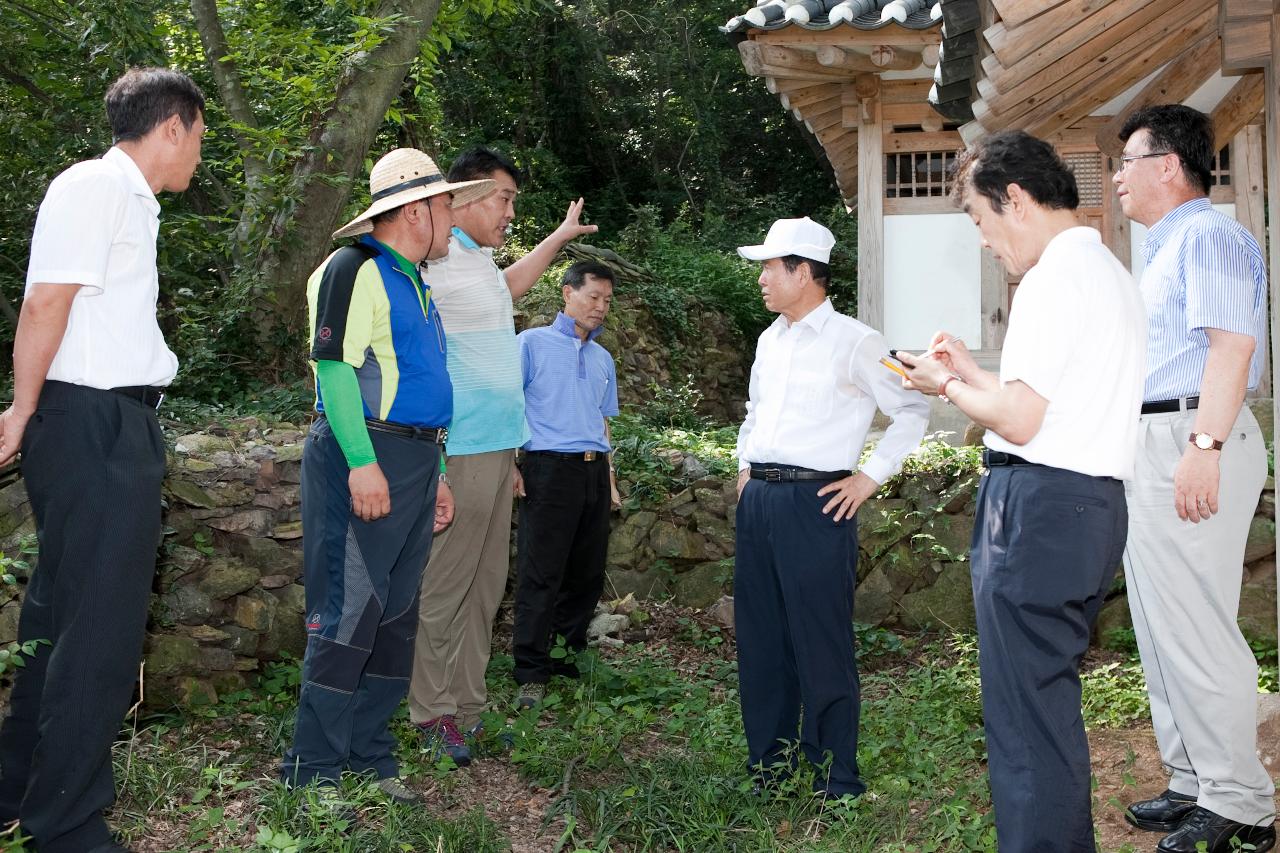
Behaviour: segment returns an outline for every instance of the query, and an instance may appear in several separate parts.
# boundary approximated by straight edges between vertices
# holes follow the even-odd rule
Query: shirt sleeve
[[[347,247],[336,252],[322,272],[316,299],[316,312],[310,358],[314,361],[328,360],[345,362],[355,368],[363,366],[367,349],[372,340],[376,307],[372,288],[382,284],[375,263],[355,247]]]
[[[1254,318],[1257,303],[1265,297],[1265,286],[1261,284],[1254,267],[1255,257],[1245,242],[1226,228],[1199,228],[1190,232],[1184,242],[1183,267],[1185,289],[1187,333],[1207,328],[1254,336],[1257,332]],[[1261,264],[1260,250],[1257,254],[1257,262]]]
[[[608,368],[608,378],[603,401],[601,407],[601,412],[604,417],[613,417],[619,415],[618,393],[615,363],[611,355],[606,352]]]
[[[888,348],[882,335],[873,332],[857,344],[850,359],[851,380],[872,395],[878,408],[891,419],[891,423],[869,458],[860,467],[861,472],[880,485],[900,470],[904,459],[919,446],[929,422],[930,408],[928,400],[918,391],[903,389],[900,376],[879,364],[879,359],[888,355]]]
[[[1000,380],[1002,384],[1020,380],[1042,398],[1052,401],[1057,397],[1060,385],[1073,354],[1073,345],[1080,338],[1077,334],[1079,312],[1087,307],[1080,304],[1079,295],[1064,281],[1034,280],[1029,288],[1025,277],[1023,283],[1018,289],[1001,353]]]
[[[324,405],[325,414],[335,438],[347,461],[349,468],[354,468],[378,461],[364,419],[365,413],[358,382],[354,369],[348,364],[334,360],[317,360],[317,382]]]
[[[78,174],[65,174],[54,180],[40,206],[32,239],[27,279],[27,289],[38,283],[82,285],[84,295],[96,295],[103,292],[112,244],[127,209],[129,190],[117,180],[99,172],[85,170]]]
[[[756,401],[759,391],[760,358],[758,341],[755,355],[750,372],[748,398],[745,405],[746,414],[739,430],[735,453],[738,460],[739,472],[750,467],[750,461],[744,459],[744,452],[748,439],[755,427],[756,419]]]

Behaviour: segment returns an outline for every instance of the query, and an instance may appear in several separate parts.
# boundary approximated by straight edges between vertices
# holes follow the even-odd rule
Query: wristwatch
[[[1204,450],[1221,450],[1225,442],[1213,438],[1210,434],[1202,432],[1192,432],[1189,437],[1189,441],[1194,444],[1197,448]]]

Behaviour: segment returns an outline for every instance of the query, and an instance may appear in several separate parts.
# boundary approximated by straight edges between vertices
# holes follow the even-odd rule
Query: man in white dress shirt
[[[22,469],[38,527],[40,554],[20,616],[19,641],[46,640],[18,671],[0,738],[0,823],[17,820],[44,853],[124,850],[113,842],[102,813],[115,799],[110,750],[131,700],[138,670],[161,525],[161,489],[166,455],[155,411],[178,366],[157,325],[156,239],[159,227],[159,191],[185,191],[200,160],[204,99],[184,74],[160,68],[139,68],[126,72],[106,93],[106,110],[115,143],[101,158],[75,164],[54,178],[40,207],[32,239],[25,297],[14,342],[14,404],[0,415],[0,464],[22,451]]]
[[[748,767],[760,788],[793,771],[799,751],[818,769],[813,789],[831,797],[863,793],[856,757],[860,702],[852,626],[857,554],[856,511],[919,445],[928,421],[929,403],[917,392],[904,390],[897,376],[877,362],[889,352],[880,333],[834,310],[827,296],[830,252],[836,240],[828,229],[806,217],[775,222],[762,245],[738,248],[744,258],[764,262],[759,282],[766,309],[781,315],[760,337],[751,374],[747,413],[736,444],[740,468],[736,531],[735,606],[741,706],[749,753]],[[855,473],[869,426],[878,407],[893,422],[866,464]]]

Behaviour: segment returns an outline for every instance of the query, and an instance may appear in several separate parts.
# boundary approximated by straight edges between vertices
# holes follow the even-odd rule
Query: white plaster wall
[[[917,350],[925,348],[936,331],[944,330],[960,336],[972,350],[981,346],[981,263],[978,231],[966,214],[938,214],[886,215],[884,219],[884,333],[890,347]]]

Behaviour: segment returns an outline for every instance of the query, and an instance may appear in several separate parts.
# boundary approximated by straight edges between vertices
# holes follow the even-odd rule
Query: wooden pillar
[[[873,73],[856,77],[855,89],[859,102],[857,130],[858,142],[858,320],[879,331],[884,331],[884,237],[883,214],[884,181],[883,124],[879,77]]]
[[[1118,169],[1119,163],[1118,158],[1102,154],[1108,171],[1104,174],[1103,203],[1103,225],[1102,234],[1104,242],[1130,272],[1132,272],[1131,229],[1131,222],[1122,210],[1112,177]]]
[[[980,345],[982,350],[1001,350],[1008,324],[1009,304],[1009,290],[1007,273],[1002,263],[998,261],[992,251],[984,248],[981,252],[980,281],[980,301],[982,316],[982,338]]]
[[[1263,128],[1255,123],[1246,126],[1235,135],[1230,144],[1232,182],[1235,192],[1236,219],[1248,229],[1262,248],[1268,244],[1264,216],[1265,180],[1264,175],[1264,155],[1262,143]],[[1257,391],[1257,396],[1266,397],[1271,395],[1271,367],[1269,359],[1264,362],[1262,374]],[[1269,337],[1262,342],[1263,352],[1269,352]]]
[[[1280,285],[1280,0],[1272,0],[1270,23],[1270,58],[1265,70],[1266,99],[1265,103],[1268,201],[1271,214],[1269,228],[1269,253],[1271,312],[1272,372],[1274,377],[1276,360],[1275,348],[1280,337],[1280,298],[1276,298]],[[1280,435],[1280,408],[1276,402],[1280,397],[1273,393],[1273,447],[1280,446],[1276,442]],[[1277,598],[1277,611],[1280,615],[1280,594]],[[1277,540],[1280,544],[1280,526],[1277,526]]]

